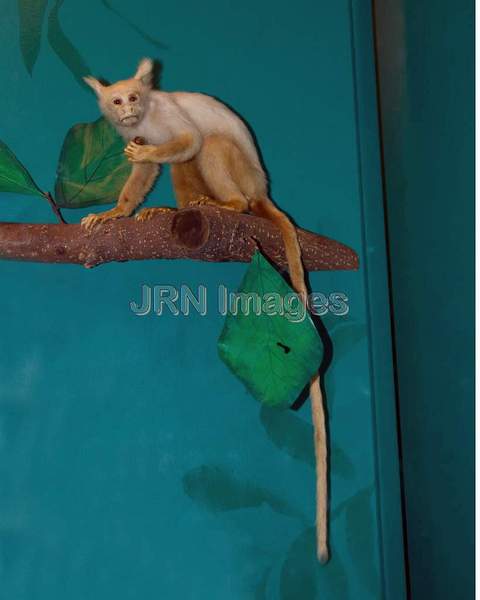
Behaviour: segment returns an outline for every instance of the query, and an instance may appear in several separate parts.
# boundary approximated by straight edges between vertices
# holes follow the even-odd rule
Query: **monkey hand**
[[[139,162],[150,162],[153,154],[155,150],[155,147],[151,145],[142,145],[138,144],[131,140],[124,150],[124,152],[130,162],[136,163]]]
[[[116,218],[130,216],[124,210],[118,207],[114,207],[113,209],[100,213],[92,213],[88,215],[81,220],[81,226],[89,232],[94,230],[97,226],[102,224],[108,221]]]

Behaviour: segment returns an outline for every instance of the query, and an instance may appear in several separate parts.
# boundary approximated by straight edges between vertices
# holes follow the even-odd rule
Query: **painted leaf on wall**
[[[269,506],[276,513],[289,517],[296,517],[302,520],[305,518],[301,512],[276,493],[247,480],[242,479],[222,466],[214,465],[203,465],[188,471],[183,478],[183,487],[186,494],[195,502],[213,513],[261,507],[263,505]]]
[[[87,87],[82,77],[89,74],[90,70],[83,57],[64,32],[60,24],[59,13],[64,0],[56,0],[50,12],[48,20],[48,30],[47,37],[51,48],[73,75],[78,83],[83,87]]]
[[[110,11],[129,26],[129,27],[139,35],[146,41],[151,44],[155,47],[160,50],[166,49],[167,46],[143,30],[127,17],[108,0],[102,0],[102,4]]]
[[[314,435],[313,426],[299,417],[292,411],[278,411],[263,404],[260,411],[261,424],[272,443],[278,448],[296,460],[303,462],[314,468],[316,464],[314,448]],[[352,479],[355,475],[354,465],[344,450],[335,444],[331,442],[330,453],[330,471],[332,476],[337,476],[347,479]]]
[[[236,296],[236,300],[229,308],[225,324],[218,343],[220,357],[240,380],[244,383],[253,396],[265,405],[287,407],[295,401],[321,363],[323,352],[321,339],[311,319],[292,290],[260,252],[256,252]]]
[[[320,565],[316,557],[316,535],[314,526],[302,531],[293,541],[289,548],[281,569],[280,580],[280,600],[296,600],[300,598],[304,600],[345,600],[351,598],[349,590],[349,574],[341,559],[340,553],[332,545],[331,550],[331,560],[325,565]]]
[[[256,585],[253,591],[253,600],[268,600],[267,590],[268,588],[268,583],[271,571],[271,566],[263,572],[260,579]]]
[[[19,16],[19,37],[22,56],[25,66],[31,76],[40,51],[42,31],[47,4],[47,0],[17,0]]]
[[[27,195],[37,195],[42,196],[44,195],[35,183],[30,175],[23,165],[18,160],[13,152],[9,149],[7,145],[0,141],[0,192],[6,192],[17,193]]]
[[[372,533],[375,529],[375,518],[372,506],[373,502],[372,498],[374,487],[372,486],[360,491],[347,502],[345,506],[346,528],[346,536],[347,546],[352,557],[354,566],[361,583],[373,598],[377,598],[381,595],[378,586],[379,579],[375,561],[375,541]]]
[[[130,164],[125,157],[123,151],[125,143],[112,126],[103,117],[92,123],[78,124],[72,127],[67,134],[62,149],[57,170],[57,177],[55,190],[57,206],[75,208],[98,204],[110,203],[115,202],[131,170]]]

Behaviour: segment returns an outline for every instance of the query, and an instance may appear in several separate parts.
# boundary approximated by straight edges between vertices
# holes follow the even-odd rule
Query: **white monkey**
[[[179,92],[169,93],[152,89],[152,60],[143,58],[133,78],[106,85],[91,76],[84,79],[97,94],[101,111],[127,142],[125,153],[132,165],[132,172],[120,194],[117,204],[113,209],[82,218],[82,225],[89,230],[110,219],[130,216],[141,203],[153,184],[159,172],[159,165],[166,163],[170,164],[177,205],[181,208],[194,204],[211,204],[235,211],[249,212],[271,220],[280,228],[283,236],[292,284],[306,303],[307,293],[300,249],[295,229],[286,215],[273,204],[268,195],[267,180],[250,133],[242,120],[222,103],[204,94]],[[327,453],[324,409],[318,374],[310,384],[317,464],[317,554],[321,562],[328,560],[327,532]],[[146,208],[136,214],[138,220],[150,219],[155,213],[172,209],[162,208]],[[141,145],[134,142],[135,138],[144,138],[148,144]]]

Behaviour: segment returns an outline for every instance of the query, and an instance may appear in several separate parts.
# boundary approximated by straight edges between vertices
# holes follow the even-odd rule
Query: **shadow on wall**
[[[270,596],[270,590],[279,589],[281,600],[296,600],[300,589],[304,600],[314,600],[324,594],[332,598],[349,598],[349,583],[346,568],[333,546],[331,550],[331,560],[327,565],[321,566],[316,559],[315,527],[309,524],[309,520],[301,505],[302,494],[298,494],[299,506],[292,504],[273,491],[232,473],[230,469],[218,464],[196,466],[184,474],[182,483],[185,494],[202,509],[220,518],[234,511],[257,510],[267,506],[278,518],[278,531],[285,519],[294,520],[298,525],[297,535],[292,539],[285,553],[258,573],[256,580],[251,585],[254,600],[266,600]],[[347,545],[359,580],[367,593],[373,597],[378,597],[378,577],[374,561],[374,541],[371,533],[374,528],[372,503],[374,488],[373,483],[331,509],[330,522],[344,527]],[[293,412],[262,406],[259,413],[260,422],[270,441],[277,449],[314,470],[315,458],[312,425],[302,419]],[[362,324],[348,323],[332,327],[331,333],[334,341],[335,357],[340,358],[365,337],[365,328]],[[354,465],[342,448],[334,445],[330,449],[331,476],[351,481],[355,476]],[[258,533],[252,530],[252,538]]]
[[[23,60],[26,70],[32,75],[41,48],[45,27],[47,41],[51,49],[71,73],[79,85],[87,87],[82,78],[92,72],[81,53],[73,44],[63,30],[60,20],[60,10],[65,0],[55,0],[47,15],[48,4],[47,0],[41,0],[34,5],[28,0],[17,0],[19,16],[19,40]],[[167,46],[144,31],[110,3],[106,0],[100,0],[100,4],[126,24],[138,35],[158,50],[165,50]]]

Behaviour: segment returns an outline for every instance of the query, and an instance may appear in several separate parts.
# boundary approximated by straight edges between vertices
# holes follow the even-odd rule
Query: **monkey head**
[[[133,78],[116,82],[110,85],[105,85],[93,77],[85,77],[84,81],[96,92],[101,111],[113,125],[125,127],[136,126],[142,119],[146,110],[149,93],[152,87],[152,79],[153,61],[149,59],[142,59]]]

